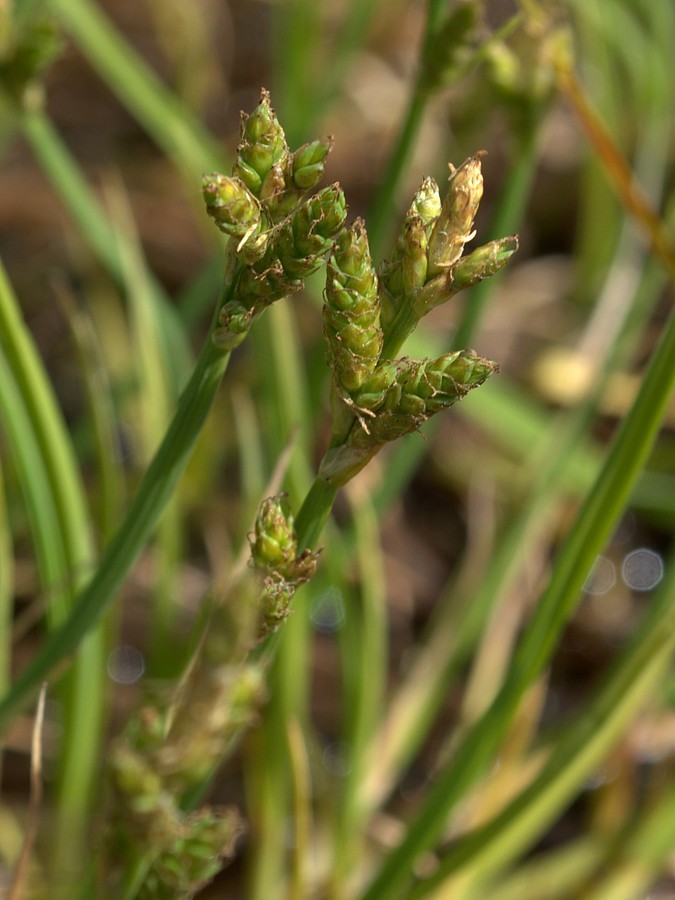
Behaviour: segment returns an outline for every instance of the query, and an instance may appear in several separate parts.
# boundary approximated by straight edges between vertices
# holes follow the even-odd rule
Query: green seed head
[[[295,210],[304,194],[318,183],[323,175],[326,157],[330,149],[331,142],[317,140],[300,148],[291,155],[287,154],[282,163],[275,164],[270,171],[261,190],[261,197],[273,222],[279,222]]]
[[[343,191],[337,183],[321,190],[300,207],[291,218],[291,222],[294,236],[300,250],[308,254],[315,252],[321,245],[319,252],[323,253],[331,246],[335,236],[343,224],[346,217],[346,203]]]
[[[503,267],[518,249],[518,238],[515,234],[504,238],[492,241],[476,249],[466,256],[461,258],[453,268],[451,273],[453,291],[457,292],[462,289],[470,287],[495,274]]]
[[[323,176],[325,165],[325,161],[332,146],[332,138],[322,139],[305,144],[293,153],[291,166],[293,183],[303,192],[316,186]]]
[[[421,216],[409,213],[404,224],[402,235],[401,274],[402,289],[406,297],[411,297],[424,286],[427,277],[428,263],[427,259],[428,243],[425,224]]]
[[[252,559],[255,568],[262,576],[262,594],[260,602],[260,620],[259,635],[260,639],[277,629],[290,613],[290,603],[298,586],[315,574],[319,554],[306,550],[297,554],[297,541],[293,526],[293,518],[288,508],[284,494],[264,500],[258,513],[253,534],[250,538]]]
[[[406,214],[390,260],[382,263],[378,271],[380,281],[381,319],[384,332],[388,330],[402,306],[410,302],[415,293],[423,287],[426,282],[428,274],[428,240],[442,207],[438,186],[432,178],[426,177],[415,195]]]
[[[410,210],[418,214],[421,218],[424,224],[428,228],[427,237],[430,233],[431,228],[442,211],[442,205],[438,185],[434,179],[430,177],[425,177],[421,185],[413,199]]]
[[[271,105],[268,92],[263,90],[259,104],[249,116],[242,116],[241,141],[237,151],[237,156],[233,173],[242,180],[255,196],[261,197],[266,188],[266,181],[273,167],[278,164],[283,167],[289,155],[284,133]]]
[[[433,359],[413,360],[405,358],[381,363],[365,383],[361,392],[354,396],[354,408],[358,416],[344,443],[329,450],[321,463],[320,476],[333,485],[339,486],[350,480],[385,444],[419,429],[424,422],[437,412],[450,406],[483,381],[498,368],[495,364],[478,356],[472,351],[458,351]]]
[[[454,266],[427,282],[423,289],[412,299],[416,317],[421,318],[434,308],[444,303],[459,291],[470,287],[495,274],[505,265],[518,248],[518,239],[515,235],[490,242],[476,249],[466,256],[461,257]]]
[[[289,219],[282,224],[271,249],[277,256],[286,274],[291,277],[298,278],[309,274],[317,269],[325,253],[331,248],[335,235],[343,225],[346,214],[346,205],[344,195],[340,187],[336,184],[321,191],[307,200],[293,212]]]
[[[495,364],[478,356],[472,351],[456,351],[434,359],[411,360],[406,358],[379,366],[371,382],[365,384],[363,392],[354,400],[360,408],[373,410],[376,415],[363,420],[360,428],[355,428],[347,442],[356,447],[385,443],[418,429],[421,424],[433,414],[452,405],[470,390],[483,382],[497,368]],[[382,389],[379,393],[373,390],[376,376],[382,377]],[[377,398],[374,404],[371,398]]]
[[[337,384],[343,391],[352,394],[359,390],[374,370],[381,352],[383,339],[379,318],[380,314],[377,279],[370,255],[366,230],[362,220],[357,220],[351,227],[340,232],[328,263],[324,310],[324,322],[331,363]]]
[[[446,354],[436,359],[422,361],[419,370],[404,386],[404,392],[411,392],[425,400],[425,414],[429,416],[452,405],[469,391],[485,381],[497,368],[496,364],[477,355],[470,350]]]
[[[295,557],[297,549],[297,542],[293,528],[293,518],[290,512],[284,494],[266,499],[262,504],[257,515],[253,534],[250,539],[252,559],[256,567],[265,570],[284,570]]]
[[[261,215],[259,203],[240,178],[214,173],[203,177],[202,184],[202,191],[208,213],[222,232],[240,238],[259,229]]]
[[[243,342],[249,330],[253,320],[254,310],[241,304],[237,301],[231,301],[223,306],[219,314],[218,325],[212,332],[211,339],[218,348],[224,350],[231,350]]]
[[[223,865],[222,859],[233,854],[235,841],[243,829],[241,822],[234,808],[206,808],[190,813],[174,812],[172,819],[167,818],[161,831],[153,824],[153,848],[156,852],[151,867],[145,879],[145,887],[152,886],[147,896],[162,897],[192,896],[212,880]]]

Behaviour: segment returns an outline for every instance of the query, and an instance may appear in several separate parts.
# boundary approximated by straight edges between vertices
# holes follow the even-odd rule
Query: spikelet
[[[249,536],[253,567],[262,579],[261,611],[259,633],[261,639],[277,629],[290,613],[290,604],[297,588],[314,574],[318,561],[318,554],[306,549],[299,553],[293,518],[290,512],[285,495],[278,495],[264,500],[257,515],[253,534]]]
[[[434,225],[440,215],[442,206],[438,186],[434,179],[426,177],[413,198],[411,205],[406,214],[391,260],[384,262],[379,268],[381,309],[381,323],[385,331],[389,329],[401,307],[426,284],[428,271],[428,242]]]
[[[518,238],[514,234],[488,243],[477,248],[467,255],[460,258],[446,273],[431,280],[415,295],[412,304],[416,317],[421,318],[432,309],[445,302],[451,296],[462,290],[473,286],[497,273],[518,249]]]
[[[318,269],[331,246],[346,217],[346,205],[343,192],[337,184],[324,189],[304,202],[285,220],[272,231],[265,254],[262,259],[243,269],[238,284],[238,301],[244,307],[252,310],[252,314],[256,315],[266,306],[282,297],[302,289],[305,277]]]
[[[323,309],[324,327],[329,349],[329,359],[338,388],[349,394],[358,391],[374,370],[381,352],[383,339],[381,327],[377,279],[370,255],[364,222],[358,218],[349,229],[344,229],[339,235],[327,266],[325,301]]]
[[[468,159],[457,169],[451,169],[447,192],[443,202],[441,213],[436,222],[429,239],[428,264],[428,274],[429,278],[446,271],[458,261],[463,252],[465,244],[474,236],[473,225],[483,192],[483,180],[481,168],[480,154]]]
[[[271,105],[269,93],[263,89],[259,104],[250,115],[242,114],[241,139],[232,173],[244,183],[254,196],[261,199],[274,193],[274,184],[278,176],[279,168],[283,169],[288,160],[289,151],[283,130]]]

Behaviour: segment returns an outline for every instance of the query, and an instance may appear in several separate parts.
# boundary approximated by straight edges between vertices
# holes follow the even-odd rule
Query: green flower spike
[[[272,222],[279,222],[288,216],[299,203],[304,193],[315,186],[323,176],[326,158],[332,146],[332,139],[317,140],[304,145],[291,154],[287,145],[283,130],[271,105],[269,94],[263,90],[259,104],[251,115],[242,119],[241,141],[237,151],[234,173],[264,205]]]
[[[222,230],[228,229],[235,239],[242,234],[234,254],[242,266],[236,277],[235,298],[224,305],[219,314],[218,325],[211,338],[219,348],[231,350],[244,340],[255,318],[270,304],[283,297],[301,290],[304,285],[303,278],[317,270],[343,224],[346,216],[346,205],[343,192],[337,184],[324,189],[301,204],[282,222],[267,230],[260,230],[265,219],[265,205],[257,201],[239,179],[220,175],[212,175],[205,178],[204,195],[210,212]],[[235,220],[235,212],[241,212],[242,222]]]
[[[290,603],[298,586],[308,580],[315,572],[318,561],[318,553],[312,553],[308,548],[298,554],[297,538],[293,526],[293,520],[284,495],[279,495],[263,501],[257,516],[254,531],[250,538],[252,562],[255,570],[261,575],[263,587],[261,609],[262,615],[259,633],[260,640],[277,629],[290,613]]]
[[[250,539],[252,560],[256,568],[264,570],[275,569],[285,572],[287,567],[295,558],[297,550],[297,542],[293,526],[293,519],[283,494],[267,499],[262,503],[257,515],[253,534]]]
[[[468,159],[458,168],[450,167],[451,172],[447,194],[441,204],[436,184],[431,178],[424,181],[407,213],[391,260],[379,267],[381,320],[384,337],[382,356],[388,358],[395,357],[406,338],[415,328],[419,320],[435,307],[445,302],[463,288],[469,287],[494,274],[503,267],[518,247],[517,237],[513,236],[491,242],[464,256],[465,245],[476,236],[472,226],[484,191],[481,169],[482,152]]]
[[[121,845],[127,844],[138,856],[139,848],[148,848],[153,858],[152,869],[147,873],[139,896],[149,898],[191,896],[211,879],[223,865],[222,859],[233,854],[235,841],[245,828],[234,807],[206,808],[190,813],[180,809],[178,791],[181,785],[166,778],[163,761],[148,753],[142,747],[134,748],[124,739],[116,743],[111,755],[110,768],[112,794],[116,799],[115,811],[108,821],[109,838],[117,856]],[[170,762],[175,769],[180,769],[183,760],[179,754]],[[213,765],[216,758],[212,752],[209,762]]]
[[[304,192],[316,186],[323,176],[326,158],[332,147],[332,138],[321,139],[305,144],[293,153],[291,166],[293,183],[297,189]]]
[[[453,293],[473,286],[486,278],[491,277],[504,267],[508,261],[518,248],[518,238],[515,234],[511,236],[492,241],[487,244],[477,248],[469,254],[458,261],[451,271],[451,286]]]
[[[255,316],[265,307],[280,298],[303,288],[303,278],[318,269],[325,254],[330,248],[346,217],[346,206],[343,192],[337,184],[324,189],[306,201],[271,232],[266,252],[262,259],[242,272],[238,286],[239,303]]]
[[[340,486],[349,480],[387,443],[419,429],[422,424],[434,414],[453,405],[472,389],[485,381],[497,368],[496,364],[468,350],[449,353],[435,359],[386,361],[376,368],[373,375],[354,398],[355,409],[368,415],[358,415],[345,443],[328,451],[321,464],[320,476],[334,486]]]
[[[444,303],[455,294],[462,290],[473,286],[486,278],[491,277],[504,267],[508,261],[518,249],[518,236],[512,235],[489,243],[477,248],[465,257],[460,258],[458,262],[444,274],[432,279],[413,297],[412,306],[416,318],[420,319],[432,309]]]
[[[279,188],[277,183],[274,189],[267,182],[268,176],[273,183],[278,181],[279,169],[274,167],[280,166],[282,170],[288,159],[289,153],[283,130],[271,105],[269,93],[263,89],[259,104],[249,116],[242,114],[241,140],[233,170],[233,174],[241,179],[248,188],[256,197],[270,196]]]
[[[172,835],[165,835],[166,850],[158,856],[153,865],[153,872],[167,891],[165,897],[192,896],[207,885],[223,867],[223,859],[233,855],[235,842],[244,829],[229,808],[207,808],[185,816],[180,826]]]
[[[344,194],[337,183],[325,188],[299,206],[281,227],[278,241],[274,243],[273,248],[277,255],[286,274],[293,277],[303,277],[317,270],[323,257],[331,248],[336,235],[344,224],[347,210]]]
[[[433,178],[426,177],[415,195],[405,217],[391,260],[382,264],[379,271],[380,283],[381,319],[383,329],[387,331],[404,303],[425,285],[427,280],[428,268],[428,241],[434,225],[440,215],[442,207],[438,186]]]
[[[298,205],[304,194],[310,189],[316,186],[323,176],[325,168],[325,161],[332,145],[331,139],[313,141],[304,145],[286,158],[283,165],[277,163],[269,173],[261,199],[265,201],[266,207],[273,221],[278,222],[290,214]]]
[[[202,177],[202,191],[208,215],[212,218],[220,231],[231,236],[241,238],[247,235],[253,235],[261,226],[261,211],[259,202],[239,178],[215,173]]]
[[[373,372],[380,356],[383,340],[380,318],[377,278],[369,252],[367,235],[363,221],[359,219],[351,227],[340,232],[327,268],[324,314],[324,323],[331,361],[337,387],[348,394],[358,391]]]

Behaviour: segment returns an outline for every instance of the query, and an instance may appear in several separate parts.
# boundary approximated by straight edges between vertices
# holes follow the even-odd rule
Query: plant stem
[[[381,357],[383,359],[394,359],[397,355],[407,338],[416,328],[419,320],[415,314],[410,303],[403,303],[395,317],[390,329],[385,336]]]
[[[208,337],[205,343],[191,378],[179,400],[176,412],[163,440],[147,470],[134,500],[121,526],[107,549],[95,574],[87,586],[78,596],[70,613],[61,626],[48,637],[39,653],[17,679],[12,689],[0,702],[0,724],[5,724],[10,716],[27,703],[43,679],[47,676],[75,650],[83,637],[100,618],[153,532],[178,480],[186,465],[228,363],[230,354],[217,348]]]
[[[295,524],[299,550],[313,547],[316,545],[332,508],[338,489],[317,476],[311,487],[298,513]]]

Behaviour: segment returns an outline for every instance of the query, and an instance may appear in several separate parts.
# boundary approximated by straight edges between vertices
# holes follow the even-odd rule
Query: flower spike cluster
[[[503,267],[518,247],[517,236],[511,236],[493,241],[464,256],[465,245],[474,238],[473,224],[483,193],[482,159],[483,152],[467,159],[457,170],[451,165],[447,192],[442,204],[437,184],[430,177],[424,180],[406,214],[392,259],[379,268],[383,328],[386,333],[394,329],[397,318],[408,318],[408,334],[420,318],[458,292],[494,274]]]
[[[467,349],[430,359],[395,358],[405,339],[425,314],[463,289],[499,272],[518,247],[516,236],[493,241],[465,255],[465,245],[475,237],[473,225],[483,191],[480,153],[451,171],[446,197],[442,200],[436,182],[429,177],[423,181],[406,214],[391,257],[375,271],[369,253],[366,231],[361,221],[340,233],[328,262],[324,310],[324,324],[333,376],[334,416],[332,445],[321,463],[320,476],[336,487],[347,482],[386,443],[417,429],[433,414],[452,405],[497,370],[497,365]]]
[[[215,173],[204,176],[202,189],[207,211],[218,228],[230,238],[228,250],[233,268],[233,289],[223,301],[213,339],[217,346],[228,351],[242,342],[255,318],[274,301],[302,289],[305,277],[318,269],[346,219],[346,206],[343,193],[337,183],[304,200],[304,195],[320,182],[331,143],[330,139],[313,141],[292,152],[288,148],[283,130],[271,106],[268,92],[262,91],[260,103],[250,116],[243,116],[240,142],[232,176]]]

